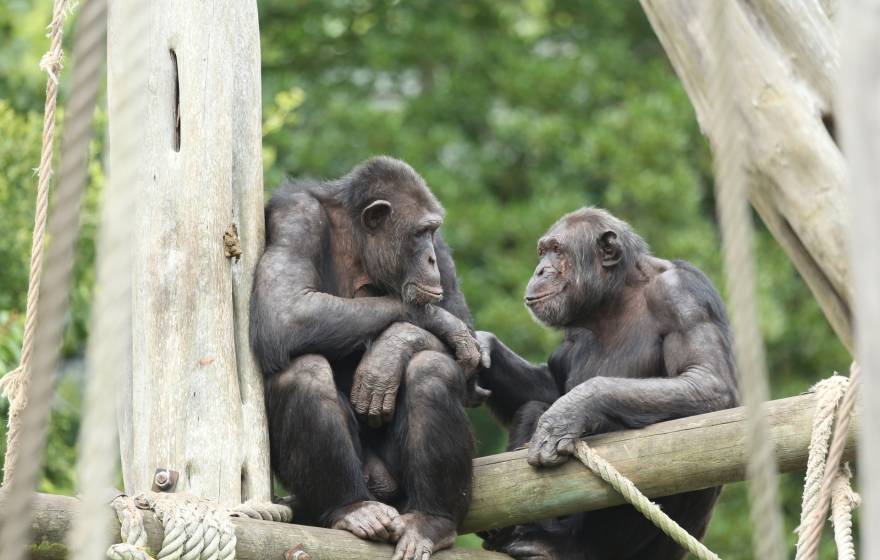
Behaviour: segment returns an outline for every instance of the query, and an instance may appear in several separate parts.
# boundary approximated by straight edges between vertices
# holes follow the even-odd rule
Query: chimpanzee
[[[251,344],[264,376],[272,468],[282,483],[297,496],[297,521],[347,530],[362,538],[397,542],[396,559],[428,558],[432,552],[450,546],[470,501],[474,443],[464,408],[468,379],[482,359],[466,304],[458,288],[452,258],[438,231],[445,213],[421,177],[408,164],[385,156],[365,161],[339,180],[288,182],[277,189],[266,207],[267,248],[257,267],[251,302]]]
[[[491,366],[479,372],[479,384],[492,392],[487,401],[494,413],[510,429],[510,449],[528,445],[528,462],[535,466],[559,465],[573,454],[575,440],[586,435],[646,426],[652,423],[734,407],[739,402],[729,328],[722,300],[706,276],[688,262],[662,260],[651,255],[645,242],[627,224],[601,209],[583,208],[561,218],[538,242],[539,263],[526,289],[525,303],[535,318],[546,325],[564,329],[564,340],[544,365],[533,365],[515,354],[490,333],[478,332],[481,345],[491,352]],[[617,507],[489,532],[484,545],[519,559],[673,559],[683,557],[685,552],[630,506]],[[703,537],[720,487],[660,498],[661,508],[697,538]]]

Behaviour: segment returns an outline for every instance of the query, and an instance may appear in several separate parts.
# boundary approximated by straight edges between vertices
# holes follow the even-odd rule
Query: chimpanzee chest
[[[586,380],[596,376],[637,378],[656,377],[663,377],[667,375],[663,357],[663,341],[658,328],[649,321],[644,321],[628,325],[621,329],[610,333],[603,333],[584,328],[570,329],[566,331],[565,342],[554,352],[549,364],[561,392],[567,392]]]

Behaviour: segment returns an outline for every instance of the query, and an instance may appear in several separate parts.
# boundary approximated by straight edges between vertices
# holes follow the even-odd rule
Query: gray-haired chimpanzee
[[[463,406],[469,377],[482,359],[465,301],[458,288],[453,261],[438,231],[444,211],[423,180],[408,164],[391,158],[377,157],[364,162],[339,180],[288,182],[275,191],[266,208],[267,248],[257,267],[251,303],[251,343],[264,375],[272,468],[283,484],[297,495],[297,521],[347,530],[362,538],[397,542],[396,559],[426,559],[434,551],[450,546],[471,499],[473,439]]]
[[[480,372],[479,384],[492,392],[487,404],[510,430],[510,449],[528,445],[528,462],[536,467],[562,464],[573,453],[575,440],[587,435],[631,428],[737,406],[738,399],[728,323],[721,298],[705,275],[685,261],[669,261],[652,256],[645,242],[625,223],[602,209],[584,208],[562,217],[538,242],[539,263],[526,289],[525,302],[533,316],[546,325],[564,329],[564,340],[544,365],[533,365],[515,354],[490,333],[477,333],[482,345],[491,352],[491,366]],[[485,546],[521,559],[674,559],[683,557],[685,552],[630,506],[618,507],[494,531],[487,535]],[[703,536],[720,489],[713,488],[658,499],[663,510],[699,539]]]

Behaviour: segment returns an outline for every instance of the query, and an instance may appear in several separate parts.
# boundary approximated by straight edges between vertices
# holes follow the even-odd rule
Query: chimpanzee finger
[[[562,437],[558,442],[556,448],[558,453],[563,454],[570,455],[574,455],[575,451],[575,439],[572,437]]]
[[[490,349],[486,346],[480,344],[479,348],[481,356],[481,366],[485,369],[491,368],[491,353]]]
[[[371,399],[368,412],[368,425],[373,428],[381,427],[382,422],[382,411],[383,395],[379,393],[373,393]]]
[[[355,381],[351,393],[351,403],[356,413],[360,415],[366,414],[369,401],[364,384],[358,381]]]
[[[396,398],[396,392],[390,392],[385,394],[382,407],[382,423],[388,423],[393,419],[395,410]]]

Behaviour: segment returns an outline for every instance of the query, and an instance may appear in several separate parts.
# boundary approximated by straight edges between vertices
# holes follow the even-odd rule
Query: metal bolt
[[[167,490],[170,485],[170,473],[166,470],[159,470],[155,475],[154,480],[154,484],[163,490]]]

